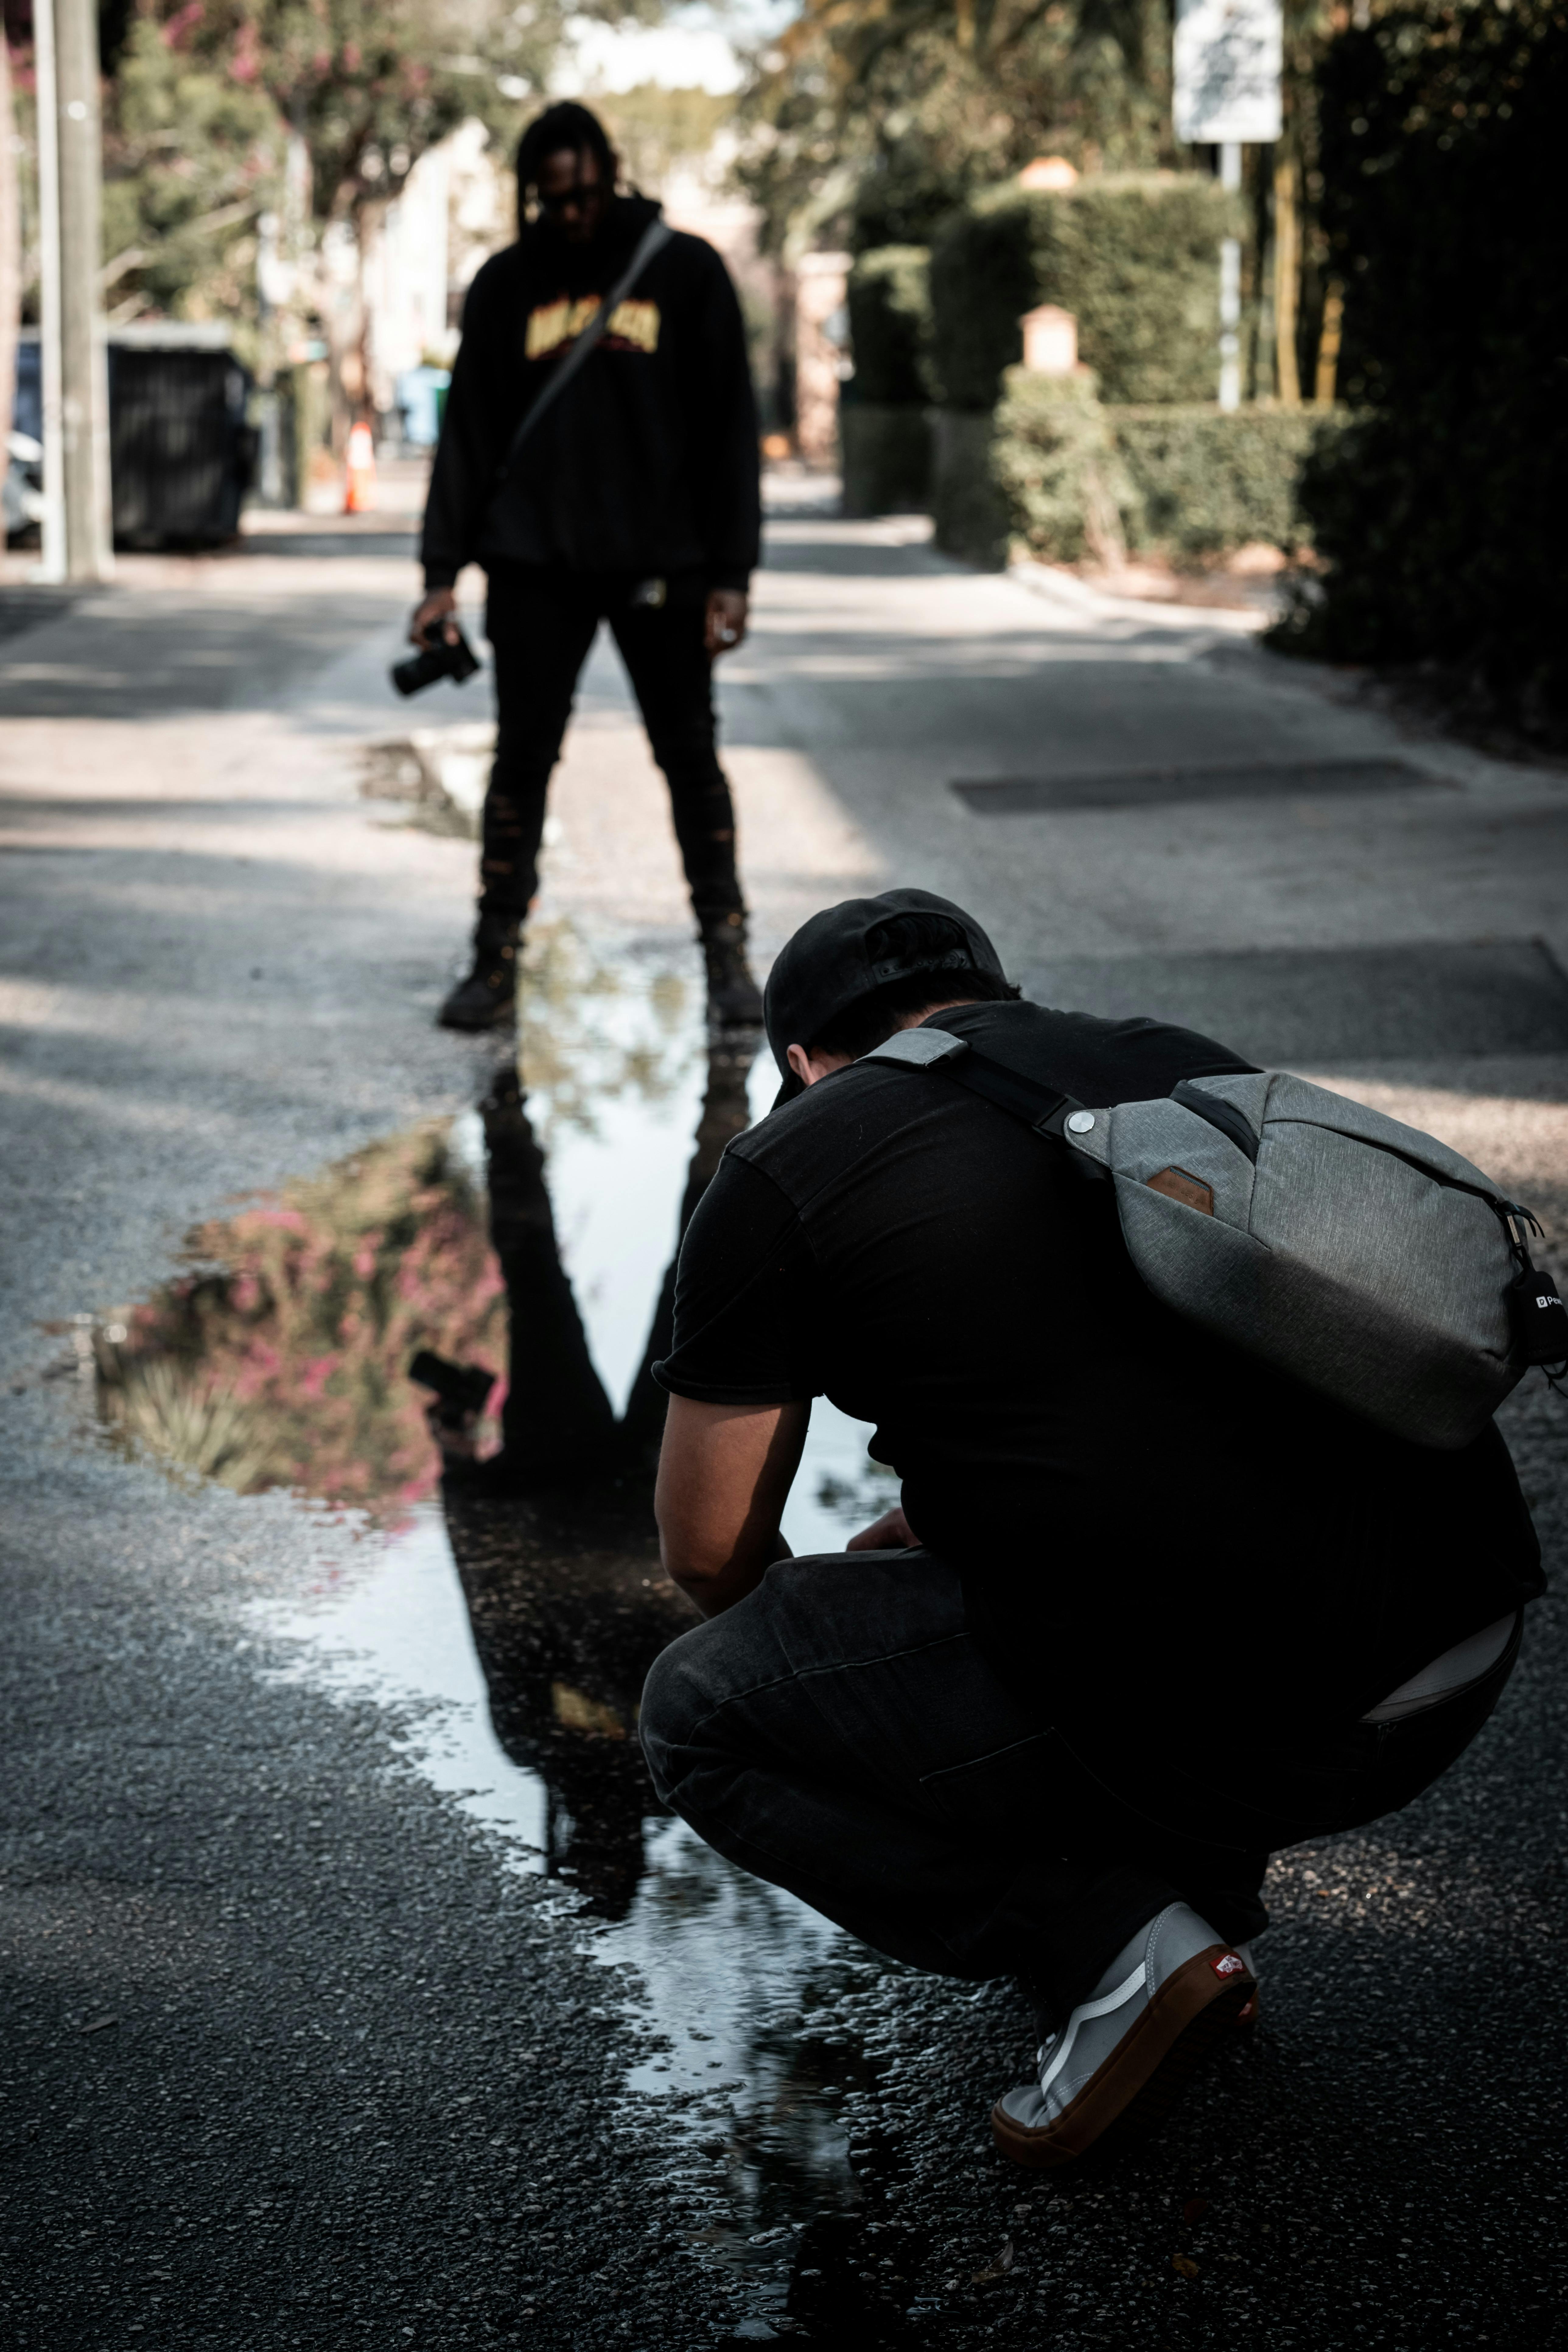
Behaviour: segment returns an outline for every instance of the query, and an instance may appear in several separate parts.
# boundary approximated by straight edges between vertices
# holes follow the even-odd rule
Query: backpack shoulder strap
[[[544,415],[584,363],[606,331],[614,314],[631,291],[649,262],[676,234],[661,217],[648,224],[625,271],[604,298],[597,311],[560,361],[517,425],[497,478],[503,483],[510,474],[525,443]]]
[[[1073,1097],[1039,1084],[975,1051],[966,1041],[947,1032],[924,1027],[900,1031],[861,1059],[915,1068],[940,1068],[958,1084],[1013,1115],[1036,1132],[1055,1139],[1061,1139],[1068,1118],[1084,1108]]]

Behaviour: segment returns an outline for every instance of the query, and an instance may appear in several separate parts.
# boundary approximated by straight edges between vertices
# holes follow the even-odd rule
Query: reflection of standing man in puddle
[[[500,1454],[470,1465],[467,1434],[490,1391],[491,1378],[421,1353],[410,1370],[441,1399],[432,1417],[446,1458],[443,1503],[497,1735],[513,1760],[538,1771],[546,1790],[546,1866],[585,1894],[601,1916],[623,1916],[641,1875],[643,1821],[656,1806],[634,1731],[642,1683],[654,1655],[689,1623],[689,1612],[661,1573],[652,1507],[653,1478],[667,1401],[650,1369],[671,1343],[675,1265],[668,1269],[624,1413],[617,1419],[594,1363],[573,1289],[561,1260],[544,1160],[511,1065],[500,1070],[481,1107],[493,1244],[505,1284],[510,1342]],[[682,1233],[729,1140],[746,1127],[751,1039],[710,1046],[707,1085],[678,1224]]]
[[[496,754],[482,820],[481,888],[472,969],[441,1007],[445,1026],[479,1031],[511,1013],[519,936],[535,890],[548,784],[571,712],[577,677],[602,619],[609,622],[669,790],[674,821],[705,955],[710,1012],[723,1024],[756,1023],[762,1008],[748,968],[731,793],[716,755],[710,664],[743,641],[760,529],[759,445],[742,312],[721,257],[700,238],[666,229],[653,201],[616,192],[617,160],[598,121],[580,105],[551,107],[526,131],[517,157],[520,204],[538,200],[516,243],[487,262],[470,288],[426,512],[422,550],[426,592],[409,627],[416,644],[454,626],[456,577],[470,561],[486,569],[498,713]]]
[[[1259,1895],[1269,1852],[1403,1807],[1459,1757],[1495,1705],[1518,1650],[1521,1603],[1540,1591],[1539,1550],[1497,1427],[1451,1451],[1399,1438],[1182,1319],[1140,1281],[1119,1229],[1116,1196],[1031,1126],[1078,1105],[1138,1103],[1252,1067],[1215,1042],[1156,1021],[1110,1022],[1015,1002],[986,936],[958,908],[915,890],[828,909],[786,944],[767,985],[767,1034],[792,1098],[731,1148],[692,1220],[680,1260],[658,1506],[666,1566],[711,1619],[657,1660],[645,1692],[642,1735],[660,1793],[719,1850],[906,1963],[962,1977],[1019,1976],[1036,1993],[1047,2037],[1034,2077],[998,2103],[995,2137],[1017,2162],[1047,2168],[1157,2118],[1215,2036],[1257,2012],[1249,1938],[1268,1924]],[[903,1475],[903,1504],[837,1557],[791,1561],[777,1531],[816,1394],[879,1426],[872,1451]],[[921,1032],[894,1063],[868,1058],[900,1031]]]

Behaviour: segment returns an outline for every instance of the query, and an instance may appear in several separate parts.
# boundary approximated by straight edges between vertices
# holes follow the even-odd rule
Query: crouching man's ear
[[[833,1053],[816,1055],[798,1044],[791,1044],[786,1050],[786,1057],[791,1070],[805,1087],[810,1087],[834,1071],[849,1066],[852,1056]]]

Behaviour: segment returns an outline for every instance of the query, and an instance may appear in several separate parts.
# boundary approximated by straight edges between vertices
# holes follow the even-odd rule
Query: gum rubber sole
[[[1166,1980],[1143,2013],[1060,2117],[1045,2130],[1029,2130],[1015,2123],[997,2104],[992,2118],[994,2135],[1003,2154],[1026,2168],[1054,2169],[1088,2155],[1128,2147],[1159,2126],[1194,2071],[1233,2028],[1240,2011],[1255,1997],[1257,1982],[1248,1975],[1216,1980],[1213,1964],[1230,1948],[1217,1943],[1188,1960]]]

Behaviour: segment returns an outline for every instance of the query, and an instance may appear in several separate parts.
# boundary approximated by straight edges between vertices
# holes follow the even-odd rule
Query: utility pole
[[[112,572],[107,358],[100,309],[100,63],[94,0],[36,0],[41,284],[41,347],[45,457],[42,579],[87,583],[109,578]]]

